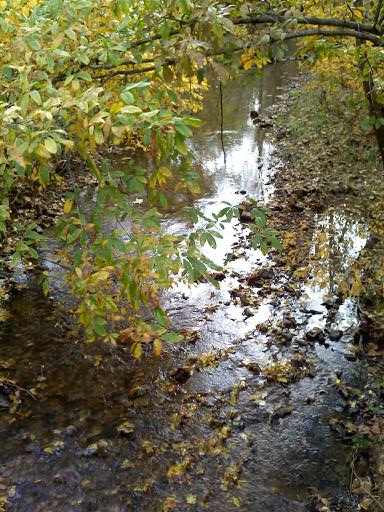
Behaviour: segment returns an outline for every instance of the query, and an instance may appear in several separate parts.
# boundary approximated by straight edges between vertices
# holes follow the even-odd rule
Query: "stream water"
[[[17,414],[9,414],[5,396],[0,396],[0,489],[8,498],[8,510],[21,512],[76,511],[239,510],[259,512],[296,512],[309,510],[306,500],[312,492],[322,493],[353,508],[349,493],[348,447],[339,441],[328,425],[331,416],[343,413],[344,404],[334,383],[340,374],[351,381],[359,377],[360,365],[344,357],[357,321],[352,301],[340,305],[331,323],[343,333],[340,340],[305,347],[305,361],[302,346],[274,344],[273,337],[293,329],[296,338],[314,327],[323,327],[330,322],[319,279],[316,284],[305,282],[295,298],[284,294],[284,277],[260,252],[233,247],[246,235],[235,222],[228,227],[219,248],[208,255],[221,264],[229,251],[237,255],[226,267],[226,275],[218,290],[203,282],[189,289],[181,285],[164,294],[163,304],[175,326],[196,332],[195,343],[181,343],[159,359],[149,357],[133,362],[128,349],[83,344],[55,299],[45,299],[31,280],[6,303],[7,316],[0,330],[0,376],[16,381],[24,390],[33,390],[34,397],[21,389]],[[213,85],[206,94],[202,125],[191,146],[204,169],[203,192],[197,203],[205,212],[218,211],[223,200],[238,204],[243,192],[265,202],[274,191],[269,179],[278,166],[271,132],[254,126],[248,114],[255,109],[264,117],[281,98],[295,72],[295,63],[289,62],[267,68],[261,80],[251,74],[224,87],[224,161],[220,135],[219,89]],[[357,255],[365,240],[364,229],[340,209],[333,217],[318,217],[318,230],[334,236],[334,251],[329,251],[321,275],[336,276]],[[251,366],[277,367],[296,360],[289,368],[297,370],[291,383],[267,379]],[[247,305],[233,291],[245,288],[247,276],[259,268],[273,275],[268,289],[261,283],[247,290]],[[166,219],[168,230],[183,228],[175,212]],[[295,321],[285,328],[288,316]],[[266,323],[273,335],[265,333]]]

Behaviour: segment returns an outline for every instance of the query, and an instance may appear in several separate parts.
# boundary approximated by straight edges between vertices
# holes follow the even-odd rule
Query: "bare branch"
[[[328,37],[353,37],[360,40],[364,41],[368,41],[372,42],[374,46],[384,46],[384,39],[380,38],[364,32],[360,32],[352,30],[337,30],[315,29],[309,29],[300,31],[287,33],[284,38],[284,40],[295,39],[310,36],[316,36],[316,35]]]
[[[287,25],[291,23],[295,23],[308,25],[327,26],[331,26],[355,30],[361,32],[368,32],[374,34],[378,34],[378,32],[374,25],[356,22],[347,20],[332,18],[322,18],[307,16],[303,14],[299,17],[287,17],[274,13],[266,13],[261,15],[253,16],[244,19],[240,19],[233,20],[233,23],[237,25],[254,24],[260,24],[283,23]]]
[[[105,80],[118,76],[128,76],[132,75],[145,73],[149,72],[154,71],[156,70],[156,66],[152,65],[152,66],[143,67],[134,69],[122,69],[114,71],[107,73],[96,75],[93,76],[94,79],[105,79]],[[172,63],[175,65],[176,61]]]

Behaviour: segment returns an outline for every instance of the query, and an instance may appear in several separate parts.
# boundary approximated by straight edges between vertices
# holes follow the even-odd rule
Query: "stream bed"
[[[349,491],[349,447],[338,439],[328,422],[336,415],[342,416],[346,404],[335,385],[341,377],[351,385],[362,377],[360,365],[347,350],[359,321],[352,300],[336,304],[331,282],[356,258],[366,239],[364,227],[344,212],[341,204],[338,210],[315,218],[316,233],[325,233],[334,243],[314,269],[312,281],[303,278],[302,286],[292,293],[286,278],[269,258],[245,246],[247,231],[235,222],[228,226],[217,250],[209,249],[207,255],[220,264],[231,254],[218,290],[208,283],[200,283],[190,288],[180,285],[165,293],[162,300],[174,326],[187,332],[186,341],[172,347],[158,359],[148,355],[140,361],[133,361],[128,348],[83,344],[54,295],[48,300],[31,280],[8,300],[0,337],[0,376],[17,381],[21,398],[15,413],[11,415],[5,395],[0,394],[0,492],[8,498],[7,510],[22,512],[138,511],[241,510],[255,512],[297,512],[311,510],[308,499],[315,493],[331,498],[337,510],[358,510]],[[219,211],[224,200],[237,205],[245,194],[266,203],[274,195],[273,174],[279,170],[272,129],[254,126],[249,113],[255,109],[265,119],[272,115],[297,72],[294,61],[268,67],[260,80],[251,73],[224,86],[224,158],[220,133],[219,87],[213,86],[207,91],[202,114],[203,124],[193,139],[192,149],[204,170],[203,191],[196,204],[205,212]],[[168,230],[184,229],[175,212],[164,222]],[[328,289],[321,283],[326,277]]]

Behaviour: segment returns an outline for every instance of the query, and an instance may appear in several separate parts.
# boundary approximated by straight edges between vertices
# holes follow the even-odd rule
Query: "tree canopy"
[[[27,197],[32,187],[43,195],[63,178],[59,163],[77,154],[94,183],[96,199],[92,213],[83,209],[76,185],[68,194],[56,222],[58,237],[62,244],[61,264],[70,270],[70,284],[80,300],[77,313],[89,339],[100,336],[113,342],[119,337],[131,341],[134,355],[140,357],[143,342],[154,342],[155,351],[160,353],[163,341],[178,340],[178,335],[167,331],[168,319],[159,304],[159,292],[171,285],[176,275],[193,282],[215,266],[199,250],[206,243],[214,247],[225,222],[240,212],[229,204],[210,219],[193,209],[185,209],[186,220],[196,228],[177,236],[161,231],[161,217],[168,204],[167,189],[193,194],[199,192],[199,176],[191,167],[193,156],[187,143],[199,121],[197,116],[203,91],[210,76],[216,75],[222,82],[253,67],[260,68],[287,55],[289,40],[298,41],[297,54],[311,64],[323,61],[328,66],[345,66],[349,80],[364,88],[368,103],[366,129],[374,129],[384,152],[382,105],[384,101],[382,75],[384,16],[383,1],[335,2],[327,0],[253,2],[239,1],[232,3],[208,0],[1,0],[0,5],[0,188],[0,228],[3,244],[11,253],[4,263],[11,266],[39,257],[38,250],[45,241],[37,222],[28,222],[18,217],[14,201]],[[255,245],[266,251],[268,245],[279,246],[275,231],[267,228],[265,210],[254,203]],[[149,156],[146,168],[129,161],[123,168],[115,166],[108,149],[118,147],[145,151]],[[144,305],[153,308],[154,318],[149,324],[142,319],[139,309]],[[49,273],[45,272],[43,287],[48,291]],[[105,220],[110,217],[113,229],[104,229]]]

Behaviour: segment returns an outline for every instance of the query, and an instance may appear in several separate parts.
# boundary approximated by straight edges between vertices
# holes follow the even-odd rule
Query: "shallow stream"
[[[317,270],[320,278],[304,283],[294,296],[285,293],[286,279],[261,252],[243,249],[240,242],[246,234],[236,222],[227,227],[223,241],[208,255],[221,264],[228,252],[234,254],[218,290],[203,282],[189,289],[181,285],[164,294],[163,305],[176,327],[193,331],[193,342],[180,344],[158,359],[149,356],[133,362],[128,349],[87,345],[77,340],[71,324],[54,298],[46,300],[32,282],[12,295],[6,306],[8,318],[2,324],[0,342],[0,376],[15,380],[21,388],[18,412],[10,416],[5,397],[0,394],[0,491],[7,495],[10,511],[27,512],[202,510],[269,512],[297,512],[307,510],[308,495],[321,492],[341,503],[354,501],[349,497],[349,447],[340,442],[328,424],[331,417],[343,413],[345,403],[334,384],[340,375],[352,382],[360,376],[359,362],[351,361],[346,345],[351,341],[357,320],[353,302],[339,303],[330,321],[328,304],[333,300],[332,289],[321,288],[321,281],[344,271],[365,243],[364,229],[341,208],[335,213],[314,219],[318,230],[334,241]],[[273,193],[272,176],[279,168],[278,156],[274,155],[272,130],[254,126],[249,114],[254,109],[267,119],[288,88],[297,70],[293,61],[267,68],[261,80],[251,74],[224,87],[224,159],[220,134],[219,88],[212,86],[206,94],[202,127],[195,136],[191,147],[204,170],[203,192],[197,203],[206,213],[219,210],[223,201],[239,203],[243,193],[265,202]],[[338,341],[327,339],[304,346],[280,341],[305,338],[306,331],[328,327],[340,333]],[[177,230],[183,227],[175,212],[166,220],[167,229]],[[249,274],[259,271],[259,277],[253,285],[246,284]],[[269,380],[257,367],[272,369]],[[328,290],[328,303],[323,301]]]

